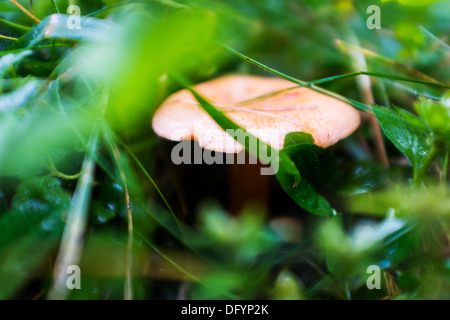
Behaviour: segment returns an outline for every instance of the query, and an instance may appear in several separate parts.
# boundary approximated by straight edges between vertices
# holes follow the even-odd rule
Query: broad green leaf
[[[401,108],[394,105],[392,107],[394,111],[395,111],[401,115],[405,120],[418,129],[423,131],[427,131],[427,126],[426,122],[422,119],[417,117],[417,116],[406,110]]]

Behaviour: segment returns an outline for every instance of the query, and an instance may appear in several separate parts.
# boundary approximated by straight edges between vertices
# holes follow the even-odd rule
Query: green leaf
[[[285,135],[284,146],[285,147],[302,143],[310,144],[314,144],[314,139],[311,134],[303,132],[292,132]]]
[[[427,128],[427,123],[422,119],[417,117],[417,116],[406,110],[401,108],[394,105],[392,107],[393,111],[394,110],[402,116],[408,122],[415,127],[420,130],[426,131],[428,127]]]
[[[294,162],[302,177],[300,183],[296,186],[294,183],[294,177],[285,171],[281,171],[277,173],[277,177],[284,191],[301,207],[311,213],[318,215],[328,215],[333,213],[332,208],[326,199],[322,196],[318,194],[316,190],[322,188],[329,183],[335,178],[338,171],[338,164],[334,156],[327,150],[313,144],[304,144],[292,145],[282,149]]]
[[[425,132],[414,125],[399,113],[391,109],[381,107],[373,106],[373,109],[378,120],[385,134],[393,143],[410,161],[413,167],[415,177],[426,164],[431,149],[431,145]]]

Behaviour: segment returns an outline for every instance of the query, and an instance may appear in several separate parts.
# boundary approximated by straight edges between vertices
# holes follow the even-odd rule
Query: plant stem
[[[169,204],[167,200],[161,191],[156,183],[147,171],[143,165],[134,153],[129,146],[125,145],[127,144],[121,140],[120,137],[115,137],[118,142],[131,157],[133,159],[144,174],[151,183],[155,189],[169,211],[177,226],[180,236],[182,236],[182,229],[180,224],[173,210]]]
[[[131,208],[131,203],[125,174],[122,168],[122,162],[119,149],[116,143],[112,139],[107,130],[105,136],[105,137],[109,146],[110,146],[117,168],[119,172],[121,182],[124,192],[126,207],[128,226],[128,239],[127,243],[126,264],[126,270],[124,292],[124,300],[133,300],[133,295],[132,273],[133,255],[133,240],[134,242],[133,233],[134,235],[133,218]]]

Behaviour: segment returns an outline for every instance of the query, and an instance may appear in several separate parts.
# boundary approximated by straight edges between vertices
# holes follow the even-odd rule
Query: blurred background
[[[449,47],[450,23],[450,1],[421,0],[363,1],[335,0],[314,1],[302,0],[151,0],[143,1],[97,0],[1,0],[0,11],[0,299],[450,299],[450,201],[447,175],[450,145]],[[182,74],[193,84],[234,73],[273,76],[265,69],[236,54],[235,50],[280,73],[305,81],[324,80],[319,86],[359,104],[363,124],[353,135],[326,150],[302,142],[295,163],[310,191],[298,194],[285,189],[280,177],[270,176],[264,199],[250,197],[237,210],[232,201],[242,182],[233,179],[236,168],[226,165],[174,165],[169,156],[176,143],[156,136],[151,127],[152,113],[170,94],[184,87],[172,74]],[[68,290],[68,265],[79,265],[81,272],[81,289]],[[366,285],[371,264],[380,267],[380,290],[370,290]],[[67,27],[69,5],[78,5],[82,16],[70,16],[80,29]],[[323,202],[330,214],[318,216],[305,202]],[[247,188],[260,184],[255,176],[246,178]],[[361,71],[371,72],[371,77],[352,74]],[[309,159],[320,156],[320,165]],[[374,4],[379,10],[368,10]]]

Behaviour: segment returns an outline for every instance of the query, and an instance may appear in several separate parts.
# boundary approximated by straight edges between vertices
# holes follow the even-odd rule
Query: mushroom
[[[206,98],[218,109],[226,113],[229,118],[247,131],[272,147],[279,150],[283,148],[286,134],[299,131],[311,134],[316,144],[323,147],[328,147],[351,134],[360,125],[360,117],[358,111],[346,103],[308,88],[295,86],[292,82],[279,78],[244,75],[228,75],[196,85],[193,89]],[[197,140],[200,146],[205,150],[204,157],[210,160],[212,151],[227,153],[239,153],[245,148],[220,127],[199,104],[190,91],[185,89],[177,92],[168,97],[157,109],[152,120],[153,129],[157,135],[174,141],[191,140]],[[239,169],[233,168],[232,173],[234,177],[233,181],[239,180],[248,184],[249,175],[260,175],[256,170],[250,170],[249,166],[244,165]],[[241,187],[237,195],[243,199]],[[243,204],[239,203],[232,211],[236,210]],[[267,193],[260,195],[266,200]],[[259,184],[267,184],[267,178],[265,183],[260,180]],[[245,201],[241,198],[238,202]]]

